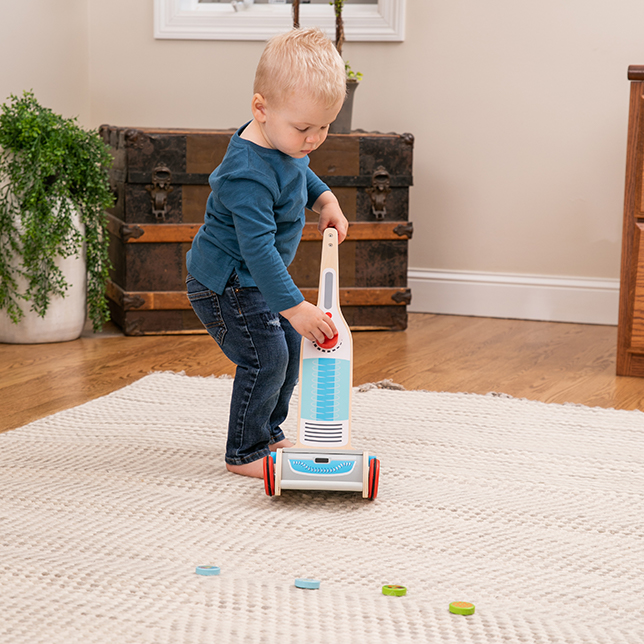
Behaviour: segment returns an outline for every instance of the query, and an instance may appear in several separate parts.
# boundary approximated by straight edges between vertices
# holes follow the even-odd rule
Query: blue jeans
[[[263,458],[270,453],[269,445],[285,438],[280,426],[287,417],[290,399],[299,375],[299,360],[301,337],[284,317],[270,311],[258,288],[240,288],[237,276],[234,272],[222,295],[216,294],[189,274],[186,281],[189,300],[196,314],[227,357],[237,365],[231,400],[225,460],[229,464],[240,465]]]

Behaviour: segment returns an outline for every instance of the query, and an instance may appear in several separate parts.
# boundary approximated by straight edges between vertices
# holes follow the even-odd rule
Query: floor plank
[[[594,406],[644,410],[644,379],[615,376],[616,327],[422,314],[410,314],[408,331],[402,332],[354,332],[354,385],[389,379],[407,388],[484,394],[493,391],[530,399],[559,403],[569,402]],[[213,375],[232,374],[234,367],[221,353],[215,342],[207,335],[125,337],[111,325],[104,332],[95,335],[88,331],[77,341],[42,345],[0,345],[0,432],[15,428],[39,418],[109,393],[157,370],[185,371],[189,375]]]

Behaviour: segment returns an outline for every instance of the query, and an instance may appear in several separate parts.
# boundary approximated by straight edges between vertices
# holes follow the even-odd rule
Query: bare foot
[[[246,476],[259,478],[263,478],[264,474],[263,469],[263,465],[264,459],[258,459],[258,460],[241,465],[233,465],[226,463],[226,469],[233,473]]]
[[[280,448],[284,448],[293,447],[294,445],[292,442],[287,439],[282,439],[284,440],[269,445],[270,450],[273,452]]]
[[[262,458],[255,461],[241,465],[233,465],[226,463],[227,470],[233,473],[251,477],[262,478],[264,477],[264,459]],[[292,447],[294,444],[287,439],[271,444],[269,447],[271,451],[275,451],[280,448]]]

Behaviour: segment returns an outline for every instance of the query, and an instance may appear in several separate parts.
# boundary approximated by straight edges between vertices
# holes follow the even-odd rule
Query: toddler
[[[345,99],[346,79],[344,64],[331,41],[318,29],[295,30],[271,39],[260,58],[256,73],[251,107],[253,119],[233,135],[223,161],[210,176],[211,193],[206,206],[205,222],[195,237],[187,258],[187,289],[192,308],[228,358],[237,365],[232,393],[225,460],[228,471],[249,476],[263,477],[262,459],[277,448],[292,446],[281,429],[298,376],[301,336],[320,343],[338,333],[332,320],[314,305],[306,302],[287,271],[297,249],[305,221],[305,206],[319,214],[319,232],[330,226],[337,228],[340,243],[346,236],[348,224],[333,193],[310,169],[308,155],[322,144]]]

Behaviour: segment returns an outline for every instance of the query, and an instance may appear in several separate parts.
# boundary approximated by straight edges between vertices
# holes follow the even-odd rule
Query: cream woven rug
[[[537,643],[644,643],[644,417],[642,413],[543,404],[493,395],[483,396],[366,388],[354,395],[353,445],[374,452],[382,462],[380,494],[373,503],[351,493],[308,493],[287,491],[279,498],[266,497],[261,481],[228,474],[222,462],[231,380],[155,373],[113,394],[0,435],[0,640],[1,644],[282,643],[450,642],[455,644],[508,642]],[[458,599],[475,603],[476,614],[466,617],[449,614],[447,604]],[[409,588],[406,598],[382,596],[382,584],[400,584]],[[320,579],[320,590],[299,590],[293,585],[296,576]],[[196,565],[220,565],[220,577],[196,576]]]

